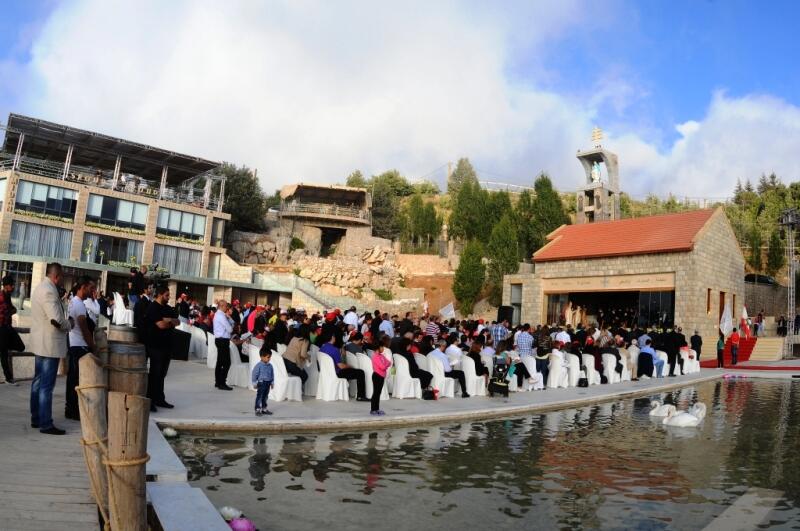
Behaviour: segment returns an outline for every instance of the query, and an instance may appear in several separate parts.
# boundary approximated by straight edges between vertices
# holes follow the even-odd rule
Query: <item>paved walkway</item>
[[[0,528],[4,531],[30,530],[71,531],[99,531],[97,508],[91,496],[88,477],[80,444],[80,426],[78,422],[65,420],[63,416],[65,383],[63,378],[58,378],[53,407],[55,425],[68,431],[64,436],[43,435],[36,429],[31,428],[29,411],[30,381],[20,382],[20,386],[0,385],[0,483]]]
[[[634,396],[646,395],[718,378],[725,372],[709,368],[697,374],[669,378],[645,380],[607,385],[597,385],[586,388],[550,389],[542,391],[511,393],[508,399],[483,397],[443,399],[434,402],[411,399],[382,401],[381,407],[388,414],[384,417],[369,416],[369,403],[352,401],[344,402],[325,402],[305,397],[303,402],[270,402],[269,407],[275,414],[269,417],[255,417],[253,413],[255,393],[246,389],[237,388],[232,391],[220,391],[213,387],[213,371],[202,364],[194,362],[172,362],[165,386],[167,399],[176,406],[171,410],[161,409],[150,417],[159,423],[191,430],[236,431],[265,433],[332,430],[401,426],[457,420],[471,420],[523,414],[538,411],[570,407]]]

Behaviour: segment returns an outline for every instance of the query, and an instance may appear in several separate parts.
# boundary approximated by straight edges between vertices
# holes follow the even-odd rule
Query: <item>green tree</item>
[[[529,190],[525,189],[520,195],[514,210],[517,227],[519,246],[520,259],[526,261],[531,261],[533,252],[536,250],[535,245],[536,241],[533,214],[533,199]]]
[[[533,222],[533,252],[542,247],[548,234],[560,226],[569,223],[569,219],[564,210],[560,196],[553,188],[552,183],[547,175],[541,174],[536,180],[534,184],[535,195],[532,202]]]
[[[517,273],[519,265],[518,235],[514,215],[509,211],[504,214],[500,220],[493,228],[486,248],[488,261],[487,278],[490,290],[489,299],[494,306],[501,305],[503,279],[504,275]]]
[[[363,175],[360,170],[356,170],[347,177],[346,182],[346,186],[360,188],[368,188],[369,184],[367,180]]]
[[[449,177],[447,185],[448,194],[452,196],[456,196],[462,186],[467,182],[477,184],[478,182],[477,174],[471,164],[468,158],[460,158],[458,161],[455,169]]]
[[[433,195],[437,195],[441,192],[437,184],[433,182],[425,180],[415,183],[412,185],[414,192],[419,194],[428,196]]]
[[[377,237],[389,239],[394,239],[398,237],[404,224],[402,217],[399,211],[399,202],[390,185],[384,181],[377,181],[373,178],[372,189],[372,234]]]
[[[414,191],[412,187],[405,177],[404,177],[396,170],[388,170],[376,176],[373,176],[371,180],[371,184],[374,188],[380,186],[390,193],[395,197],[404,197],[412,195]]]
[[[276,190],[271,196],[267,196],[265,200],[265,209],[275,208],[279,208],[281,201],[280,190]]]
[[[769,275],[773,276],[784,266],[786,259],[784,245],[777,230],[774,230],[771,235],[768,246],[766,270]]]
[[[483,257],[483,249],[481,243],[473,240],[467,243],[461,255],[459,265],[455,272],[453,284],[453,293],[456,298],[460,310],[463,315],[471,313],[481,291],[485,280],[485,267],[482,261]]]
[[[750,252],[748,258],[748,263],[755,272],[760,272],[762,269],[762,239],[760,230],[754,226],[750,231],[749,238]]]
[[[227,230],[249,231],[250,232],[263,230],[265,216],[267,208],[267,199],[257,179],[251,170],[245,166],[239,167],[226,163],[221,167],[221,172],[226,178],[223,211],[232,215]]]

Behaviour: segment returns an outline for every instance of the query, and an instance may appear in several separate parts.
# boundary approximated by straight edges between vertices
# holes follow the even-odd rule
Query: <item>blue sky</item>
[[[800,13],[800,2],[567,0],[536,3],[513,0],[501,3],[447,1],[408,3],[249,1],[182,0],[126,2],[110,0],[4,1],[5,32],[0,34],[0,114],[15,111],[208,157],[258,167],[266,188],[298,180],[337,182],[356,167],[370,174],[394,167],[412,178],[466,155],[491,179],[528,185],[538,171],[548,171],[562,190],[574,187],[583,178],[573,153],[586,146],[593,124],[607,130],[607,146],[620,155],[623,187],[636,195],[678,193],[717,197],[729,195],[736,180],[776,171],[786,180],[800,180],[797,146],[800,141],[800,48],[795,29]]]

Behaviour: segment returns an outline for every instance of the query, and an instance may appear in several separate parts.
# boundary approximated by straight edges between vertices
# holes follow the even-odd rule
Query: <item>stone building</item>
[[[504,276],[503,304],[514,307],[514,321],[535,324],[553,323],[565,320],[564,310],[571,307],[632,307],[640,325],[680,325],[689,334],[696,328],[710,343],[716,337],[719,321],[727,304],[730,308],[734,323],[738,323],[744,303],[744,258],[724,210],[717,209],[560,227],[548,235],[549,242],[534,254],[534,273]],[[587,315],[590,322],[598,316]]]

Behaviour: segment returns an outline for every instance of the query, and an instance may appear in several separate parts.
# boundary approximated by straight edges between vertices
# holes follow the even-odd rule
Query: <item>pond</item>
[[[712,381],[668,393],[516,418],[362,432],[262,436],[183,434],[172,444],[188,469],[192,485],[203,488],[215,506],[232,505],[244,511],[262,529],[485,529],[702,529],[727,509],[726,517],[743,506],[746,514],[753,502],[767,505],[748,516],[755,521],[739,520],[747,528],[800,529],[800,382],[738,379]],[[707,404],[708,414],[699,428],[667,428],[649,416],[650,398],[666,400],[685,410],[697,400]]]

